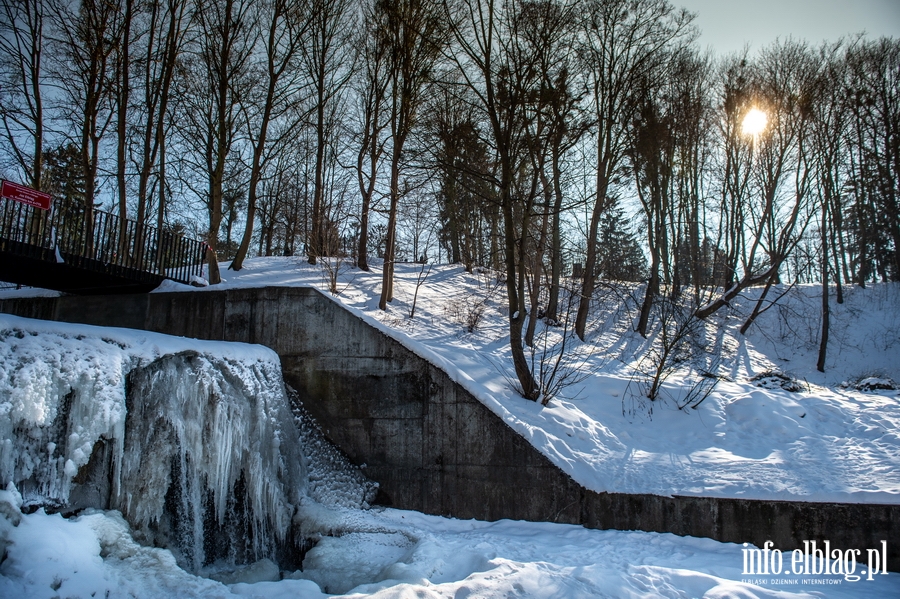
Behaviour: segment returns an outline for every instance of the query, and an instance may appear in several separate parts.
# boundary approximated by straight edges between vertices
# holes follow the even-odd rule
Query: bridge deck
[[[95,209],[90,220],[82,213],[46,211],[4,198],[0,200],[0,280],[18,284],[80,294],[137,293],[153,290],[166,278],[188,284],[196,276],[201,276],[205,254],[205,243],[151,227]]]

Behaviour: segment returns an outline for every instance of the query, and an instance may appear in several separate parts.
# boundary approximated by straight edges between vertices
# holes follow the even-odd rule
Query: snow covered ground
[[[489,274],[468,274],[457,267],[434,267],[420,286],[420,265],[397,265],[396,299],[385,314],[376,308],[381,275],[340,267],[336,299],[445,369],[548,456],[588,488],[613,491],[897,503],[900,486],[900,412],[897,390],[858,391],[839,383],[867,378],[900,380],[900,287],[885,285],[849,292],[844,306],[834,306],[833,346],[825,375],[815,372],[818,289],[803,288],[763,315],[746,339],[735,334],[753,298],[743,298],[707,332],[712,357],[699,357],[727,377],[695,411],[675,408],[695,373],[683,368],[672,375],[663,399],[651,405],[636,398],[634,368],[646,348],[644,340],[628,331],[632,315],[617,301],[599,302],[587,344],[572,344],[574,363],[589,375],[543,407],[520,399],[510,387],[502,293]],[[118,512],[85,511],[76,518],[21,512],[22,498],[13,486],[0,493],[0,582],[0,597],[322,597],[325,593],[384,598],[431,597],[900,597],[898,574],[867,576],[866,552],[835,575],[821,575],[815,565],[800,573],[749,575],[743,573],[744,546],[666,534],[593,530],[548,523],[458,521],[395,510],[364,510],[328,507],[312,500],[301,502],[301,516],[309,531],[323,536],[305,560],[303,572],[279,572],[274,564],[261,562],[216,581],[182,571],[169,550],[142,547]],[[66,352],[59,348],[75,341],[124,348],[139,362],[197,347],[199,342],[119,329],[98,333],[94,327],[31,321],[0,315],[0,330],[32,329],[35,344],[14,379],[9,368],[0,372],[0,404],[13,397],[8,410],[39,406],[48,389],[28,385],[27,372],[44,381],[48,369],[60,384],[120,388],[130,363],[120,367],[96,351]],[[328,290],[327,276],[298,257],[250,260],[240,273],[225,271],[226,286],[309,285]],[[265,348],[205,342],[201,351],[230,354],[253,363],[272,359]],[[803,390],[788,394],[775,378],[751,382],[752,376],[772,370],[787,372]],[[190,288],[167,283],[161,290],[198,292]],[[477,325],[471,333],[467,326],[479,311]],[[73,470],[62,460],[63,474]]]
[[[0,491],[0,537],[6,545],[6,558],[0,565],[0,598],[98,597],[147,599],[255,597],[269,599],[316,599],[335,592],[341,596],[387,599],[632,598],[776,599],[803,598],[897,597],[900,592],[900,579],[896,573],[874,575],[871,580],[861,572],[869,566],[861,561],[847,575],[743,575],[742,546],[703,539],[651,533],[589,530],[571,525],[501,521],[492,523],[454,520],[397,510],[335,511],[320,514],[341,536],[328,536],[306,556],[303,572],[287,573],[281,581],[275,564],[261,562],[238,573],[229,585],[182,571],[168,550],[140,546],[131,538],[127,525],[116,512],[88,512],[69,520],[40,511],[26,516],[17,512],[15,491]]]

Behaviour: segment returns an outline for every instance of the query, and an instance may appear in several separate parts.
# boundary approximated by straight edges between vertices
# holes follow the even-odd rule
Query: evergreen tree
[[[81,162],[81,150],[75,143],[69,143],[46,151],[44,155],[44,168],[43,187],[45,191],[53,196],[53,210],[61,215],[67,222],[78,222],[84,213],[84,204],[86,193],[86,182],[85,175]]]
[[[437,145],[436,157],[440,175],[439,189],[437,195],[440,223],[439,238],[452,263],[462,263],[469,272],[480,262],[480,257],[484,255],[484,222],[486,217],[482,214],[486,200],[491,197],[491,191],[485,182],[490,168],[487,149],[481,141],[475,123],[466,118],[454,123],[451,117],[446,119],[439,116],[434,123]]]
[[[647,276],[647,263],[646,258],[632,230],[621,206],[615,204],[600,218],[598,241],[598,275],[602,278],[624,281],[641,281]]]
[[[59,243],[64,250],[80,253],[84,251],[82,244],[89,240],[93,227],[93,211],[100,207],[100,203],[94,203],[90,212],[86,210],[86,198],[88,194],[85,172],[83,165],[81,148],[73,142],[45,151],[43,155],[43,169],[42,186],[44,190],[52,195],[52,210],[59,218],[59,222],[64,224],[62,230],[56,232],[66,240]],[[90,196],[96,197],[97,187],[95,186]]]

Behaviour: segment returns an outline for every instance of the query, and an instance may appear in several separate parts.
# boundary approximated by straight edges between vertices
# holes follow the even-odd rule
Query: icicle
[[[210,534],[218,536],[219,551],[232,551],[231,558],[254,560],[273,556],[276,543],[285,541],[291,530],[293,517],[306,488],[305,458],[285,393],[276,354],[263,351],[264,359],[230,359],[220,356],[188,351],[147,361],[146,355],[115,342],[78,335],[33,334],[19,330],[0,330],[0,485],[12,482],[23,492],[26,504],[69,508],[71,493],[97,471],[107,487],[105,498],[91,496],[88,505],[121,510],[144,540],[180,546],[184,565],[195,571],[219,555],[207,555],[207,549],[216,545]],[[94,448],[105,448],[102,456]]]
[[[22,492],[24,504],[72,511],[85,507],[120,510],[141,542],[171,548],[184,568],[197,572],[214,560],[247,564],[267,557],[276,562],[298,558],[294,551],[303,544],[295,518],[299,506],[311,500],[337,506],[366,507],[377,488],[331,446],[297,405],[286,397],[278,356],[266,348],[194,341],[131,332],[104,337],[100,328],[44,323],[0,315],[0,488],[12,483]],[[311,461],[316,483],[309,490],[307,461]],[[195,345],[206,351],[182,351]]]
[[[129,376],[129,418],[117,505],[135,527],[151,533],[165,517],[164,495],[167,489],[178,496],[178,543],[187,554],[184,558],[196,572],[208,560],[204,553],[210,518],[220,528],[241,518],[229,511],[241,506],[253,532],[248,548],[253,560],[272,556],[273,540],[284,541],[305,485],[305,463],[276,365],[262,363],[246,364],[190,353],[162,358],[145,368],[138,369]],[[286,435],[294,437],[289,444],[270,443]],[[243,481],[243,497],[235,497],[239,481]],[[178,480],[169,480],[172,469],[178,473]],[[226,530],[226,535],[242,533]],[[207,515],[207,502],[212,512]]]

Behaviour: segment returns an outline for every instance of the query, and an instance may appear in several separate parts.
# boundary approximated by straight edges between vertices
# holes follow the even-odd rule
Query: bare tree
[[[350,18],[354,18],[351,0],[313,0],[310,9],[311,20],[308,40],[303,46],[303,67],[312,89],[313,126],[315,133],[315,153],[312,207],[307,251],[309,264],[315,264],[318,257],[323,255],[326,222],[328,216],[325,210],[325,177],[327,148],[335,134],[334,105],[342,100],[346,85],[351,78],[353,57],[351,44],[347,43],[354,36]]]
[[[765,283],[766,287],[753,312],[743,326],[744,332],[757,316],[772,285],[779,281],[779,270],[802,236],[810,220],[811,171],[807,147],[811,120],[809,103],[815,72],[815,60],[805,45],[795,42],[775,43],[765,49],[751,73],[754,82],[738,92],[726,88],[725,119],[728,124],[725,143],[737,148],[743,143],[748,168],[741,177],[737,168],[729,178],[737,182],[726,182],[737,205],[729,212],[736,246],[730,254],[740,260],[741,277],[720,295],[696,310],[698,318],[705,319],[727,304],[748,286]],[[765,128],[759,131],[738,130],[738,123],[743,123],[749,110],[754,108],[767,116]],[[744,137],[743,142],[732,138],[737,135]],[[729,101],[728,93],[733,93],[734,101]]]
[[[197,185],[193,189],[206,203],[209,220],[207,239],[207,260],[209,267],[209,282],[215,284],[221,282],[217,251],[219,231],[222,221],[223,196],[229,162],[238,159],[233,155],[240,131],[240,101],[247,94],[252,83],[248,77],[250,62],[258,33],[255,24],[254,2],[250,0],[209,0],[198,5],[196,14],[197,34],[193,43],[191,60],[181,84],[182,104],[179,119],[182,140],[190,151],[189,168],[202,176],[206,190]]]
[[[664,64],[666,75],[663,82],[641,90],[643,99],[631,127],[632,140],[628,154],[635,174],[636,187],[647,225],[647,244],[651,259],[649,277],[636,330],[645,338],[648,334],[649,319],[653,302],[660,292],[661,282],[669,286],[674,300],[680,293],[684,278],[682,270],[689,272],[695,283],[694,301],[699,303],[700,198],[705,122],[708,99],[703,89],[705,63],[690,51],[682,50],[672,54]],[[691,263],[685,269],[684,261]]]
[[[665,71],[657,67],[668,57],[673,45],[690,41],[693,33],[690,26],[693,16],[683,9],[677,10],[666,0],[590,0],[588,4],[583,25],[586,68],[596,124],[596,174],[595,197],[588,227],[584,273],[580,301],[574,327],[576,333],[583,341],[590,304],[595,286],[597,255],[597,231],[602,214],[610,206],[609,191],[618,176],[626,154],[628,139],[625,130],[639,106],[640,98],[634,91],[653,84]]]
[[[551,219],[549,248],[550,276],[548,300],[545,316],[549,322],[558,320],[558,313],[562,268],[562,244],[561,215],[565,209],[563,187],[563,158],[582,138],[588,131],[591,123],[582,106],[583,94],[575,92],[576,78],[573,74],[575,65],[572,55],[575,45],[565,47],[562,55],[553,57],[552,62],[559,67],[552,79],[548,75],[554,73],[549,64],[541,69],[546,73],[545,82],[548,100],[546,108],[551,125],[548,140],[548,163],[541,173],[547,211]]]
[[[706,192],[705,183],[711,165],[714,127],[713,123],[712,60],[709,54],[701,55],[692,49],[674,55],[672,83],[673,108],[676,120],[675,220],[671,224],[675,250],[672,260],[672,293],[678,294],[683,284],[692,283],[694,305],[701,303],[701,287],[715,283],[709,268],[710,256],[705,255],[704,246],[706,230],[704,197]]]
[[[844,253],[836,238],[842,238],[842,211],[841,198],[848,173],[845,142],[847,138],[849,120],[844,101],[846,90],[846,63],[841,55],[842,43],[821,47],[819,55],[820,66],[817,73],[810,106],[812,113],[811,139],[809,144],[815,170],[816,196],[820,218],[822,306],[822,322],[817,370],[825,372],[830,322],[829,289],[830,274],[834,271],[839,303],[842,301],[840,256]]]
[[[137,223],[137,236],[142,237],[144,228],[151,220],[153,188],[156,190],[156,223],[158,230],[163,228],[165,215],[167,186],[165,150],[170,126],[171,98],[178,61],[183,52],[191,18],[188,0],[167,0],[144,5],[138,16],[135,54],[130,54],[134,61],[133,97],[140,100],[129,104],[130,118],[131,158],[137,177],[135,214]],[[120,98],[120,106],[124,104],[126,98]]]
[[[852,211],[858,228],[856,279],[862,286],[869,277],[879,276],[883,281],[900,279],[900,172],[900,41],[891,37],[858,43],[848,50],[846,58],[850,74],[850,109],[853,116],[853,189],[856,201]]]
[[[631,157],[639,197],[647,223],[647,242],[651,256],[649,276],[636,330],[643,336],[647,336],[651,308],[660,291],[660,268],[668,284],[671,271],[669,263],[669,226],[673,218],[673,198],[676,143],[675,126],[675,114],[667,113],[648,89],[646,98],[635,121]]]
[[[721,65],[719,74],[721,99],[716,118],[719,151],[715,154],[720,162],[717,166],[719,205],[718,233],[714,247],[724,247],[723,256],[726,272],[721,277],[725,287],[729,288],[733,285],[738,265],[745,250],[746,238],[746,226],[750,189],[752,146],[742,131],[742,121],[753,107],[751,87],[752,70],[745,51],[740,55],[727,57]]]
[[[123,22],[118,3],[99,0],[85,0],[76,6],[63,0],[53,3],[52,14],[59,37],[55,41],[59,50],[57,54],[57,76],[63,88],[65,98],[62,105],[63,118],[79,133],[78,144],[81,155],[81,166],[86,183],[84,199],[84,214],[86,250],[91,253],[93,219],[100,162],[100,143],[113,119],[115,51],[120,42]]]
[[[46,36],[44,29],[47,20],[45,4],[42,0],[2,0],[0,26],[0,117],[3,123],[6,145],[14,163],[25,175],[29,185],[36,189],[42,189],[43,153],[45,131],[44,100],[44,71],[43,58]]]
[[[264,54],[264,63],[259,70],[260,81],[265,81],[264,94],[251,94],[242,100],[242,109],[246,122],[247,134],[252,150],[247,197],[246,225],[240,245],[229,268],[237,271],[241,269],[250,246],[256,214],[258,189],[266,163],[273,155],[285,150],[286,145],[294,135],[306,116],[300,106],[300,94],[303,90],[300,70],[297,64],[304,33],[309,23],[302,0],[270,0],[262,6],[262,20],[265,25]],[[273,122],[276,128],[274,139],[270,139]]]
[[[527,232],[533,219],[534,195],[517,195],[519,174],[531,164],[528,146],[529,91],[540,78],[538,64],[534,56],[526,53],[517,30],[520,20],[516,17],[522,3],[514,2],[501,4],[493,1],[463,0],[453,4],[447,3],[449,17],[456,42],[455,51],[452,56],[467,86],[472,92],[487,123],[487,138],[496,157],[497,173],[492,183],[495,188],[503,227],[501,236],[509,316],[510,347],[517,380],[523,397],[535,401],[540,397],[541,388],[535,380],[524,351],[523,327],[527,316],[525,279],[529,248]]]
[[[396,242],[397,216],[401,194],[401,168],[406,142],[416,124],[419,110],[423,103],[423,93],[428,83],[432,81],[433,70],[443,48],[446,29],[440,5],[430,0],[403,0],[398,2],[379,0],[375,9],[381,13],[382,33],[387,46],[389,86],[389,122],[391,142],[387,240],[379,305],[380,310],[387,310],[387,303],[393,299],[393,277]]]
[[[573,73],[577,4],[566,2],[536,1],[522,4],[517,16],[519,22],[517,26],[524,54],[533,56],[538,76],[527,93],[531,96],[528,123],[528,144],[532,173],[532,182],[541,195],[527,270],[530,317],[525,332],[525,344],[532,346],[540,310],[539,306],[545,277],[544,258],[549,254],[550,272],[548,309],[543,313],[550,323],[556,321],[561,273],[561,248],[560,217],[563,201],[561,159],[586,130],[586,123],[579,118],[580,98],[571,91],[577,74]]]
[[[124,233],[127,214],[127,191],[126,186],[127,160],[126,151],[128,140],[127,126],[128,122],[129,102],[131,91],[131,76],[132,23],[134,19],[134,0],[124,0],[124,11],[121,32],[116,54],[116,75],[115,79],[116,91],[116,105],[117,121],[116,174],[117,190],[120,224],[120,231]],[[124,235],[120,241],[120,252],[125,246]]]
[[[387,39],[383,32],[382,15],[374,3],[368,3],[366,7],[359,39],[361,62],[356,86],[360,131],[356,165],[356,174],[361,200],[359,223],[359,234],[356,253],[357,266],[362,270],[369,271],[368,258],[369,216],[374,204],[380,161],[384,153],[386,141],[382,135],[388,123],[384,115],[390,78],[387,71],[389,59]]]

